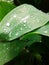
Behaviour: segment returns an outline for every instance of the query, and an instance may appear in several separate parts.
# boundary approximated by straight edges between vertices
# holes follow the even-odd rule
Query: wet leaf
[[[34,7],[30,5],[26,4],[22,4],[24,5],[18,6],[18,7],[14,9],[6,15],[2,21],[1,20],[0,26],[1,30],[0,28],[0,38],[6,40],[4,39],[8,40],[12,40],[16,38],[20,37],[20,36],[32,31],[44,25],[49,21],[49,16],[48,18],[49,15],[46,14],[40,11]]]
[[[33,34],[33,36],[32,37],[30,37],[30,40],[29,37],[26,35],[27,37],[26,38],[28,38],[29,40],[26,41],[26,39],[24,39],[25,38],[25,36],[23,38],[21,38],[21,40],[18,40],[18,39],[10,42],[5,42],[5,41],[4,42],[0,42],[0,65],[2,65],[13,59],[14,58],[23,50],[24,47],[29,46],[35,42],[40,42],[41,41],[41,36],[40,35],[35,35]],[[29,36],[32,35],[30,34]],[[34,36],[36,36],[36,38]],[[32,38],[32,39],[31,39]]]
[[[41,34],[42,35],[49,36],[49,23],[47,23],[47,24],[40,28],[34,31],[36,34]]]

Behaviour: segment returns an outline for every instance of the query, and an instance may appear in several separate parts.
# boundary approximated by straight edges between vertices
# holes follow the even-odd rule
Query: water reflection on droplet
[[[14,34],[17,36],[19,33]]]
[[[22,22],[26,23],[28,21],[25,20]]]
[[[8,47],[7,50],[9,49]]]
[[[26,24],[23,25],[26,26]]]
[[[8,26],[10,26],[10,23],[5,24]]]
[[[28,18],[31,17],[29,15],[21,19],[22,22],[26,23]]]
[[[15,15],[12,17],[16,18],[18,16]]]
[[[21,26],[20,30],[22,31],[23,29]]]
[[[44,33],[48,33],[49,32],[45,30]]]
[[[9,3],[10,3],[10,1],[6,1]]]
[[[8,32],[6,28],[3,29],[5,30],[3,31]]]

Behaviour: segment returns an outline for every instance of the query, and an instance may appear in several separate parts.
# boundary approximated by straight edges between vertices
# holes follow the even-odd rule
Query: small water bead
[[[5,24],[8,26],[10,26],[10,23]]]
[[[26,23],[28,18],[29,18],[29,15],[25,17],[20,21],[24,21],[22,22]]]
[[[23,25],[26,26],[26,24]]]
[[[15,15],[12,17],[16,18],[18,16]]]
[[[7,50],[9,49],[8,47]]]
[[[48,33],[49,32],[45,30],[44,33]]]
[[[42,42],[41,40],[40,43]]]
[[[26,48],[26,52],[29,53],[29,50],[27,49]]]
[[[6,28],[3,29],[5,30],[3,31],[8,32]]]
[[[20,34],[18,33],[14,34],[17,36]]]
[[[10,4],[10,1],[6,1],[9,2]]]
[[[23,13],[26,11],[26,6],[22,6],[24,7],[18,10]]]
[[[26,23],[28,21],[25,20],[22,22]]]

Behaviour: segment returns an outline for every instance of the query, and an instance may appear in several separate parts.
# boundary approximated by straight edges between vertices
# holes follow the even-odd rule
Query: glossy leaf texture
[[[46,14],[40,11],[33,6],[32,5],[24,4],[20,6],[19,6],[11,11],[11,12],[8,13],[1,22],[0,25],[0,39],[6,40],[10,40],[9,41],[19,37],[23,35],[36,29],[46,24],[49,20],[49,15]]]
[[[49,21],[47,24],[38,29],[34,31],[34,33],[39,34],[46,36],[49,36]]]
[[[16,6],[13,5],[9,3],[0,1],[0,22],[6,14],[16,7]]]
[[[6,42],[4,41],[4,42],[0,42],[0,65],[2,65],[13,59],[14,58],[23,50],[24,47],[29,46],[32,44],[36,42],[40,42],[41,41],[41,36],[40,35],[36,35],[34,34],[33,36],[32,33],[30,34],[29,35],[32,35],[32,37],[30,36],[30,41],[28,37],[28,35],[26,35],[28,39],[27,39],[27,42],[26,39],[24,39],[25,38],[25,36],[23,37],[23,39],[22,38],[20,40],[18,39],[10,42]],[[36,36],[34,37],[34,36]],[[33,38],[31,39],[31,38]],[[32,40],[32,39],[34,39]]]

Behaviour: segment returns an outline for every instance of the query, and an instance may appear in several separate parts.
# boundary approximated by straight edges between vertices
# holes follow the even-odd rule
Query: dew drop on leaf
[[[5,24],[8,26],[10,26],[10,23]]]
[[[44,33],[48,33],[48,31],[44,31]]]
[[[15,15],[12,17],[16,18],[18,16]]]
[[[7,32],[7,29],[5,28],[4,27],[4,31]]]
[[[14,34],[17,36],[19,33]]]

